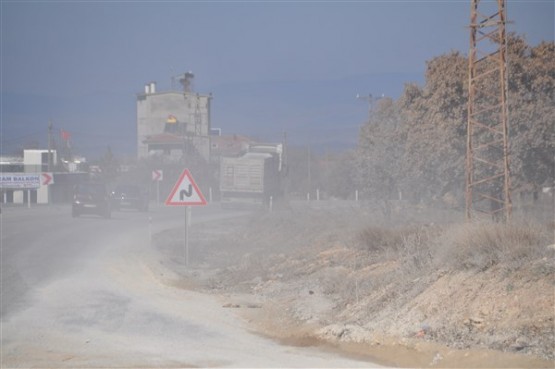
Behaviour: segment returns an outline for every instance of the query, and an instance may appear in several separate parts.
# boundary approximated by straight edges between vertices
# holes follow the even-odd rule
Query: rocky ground
[[[182,256],[183,230],[169,230],[156,236],[156,244],[163,256],[160,262],[177,273],[168,283],[222,296],[222,306],[236,309],[258,332],[294,345],[321,345],[353,355],[363,355],[386,365],[420,367],[553,367],[555,363],[554,295],[555,279],[554,250],[548,247],[553,241],[553,227],[539,226],[512,236],[520,246],[505,250],[503,240],[498,254],[483,251],[464,254],[460,241],[467,233],[480,234],[481,229],[460,228],[461,215],[444,209],[425,214],[423,209],[413,208],[394,211],[388,220],[376,215],[367,208],[355,206],[328,206],[288,206],[270,213],[259,213],[222,222],[197,224],[190,231],[190,267],[184,265]],[[495,228],[480,238],[479,242],[491,242],[492,249],[500,245],[490,239],[500,232]],[[444,245],[455,244],[455,251]]]

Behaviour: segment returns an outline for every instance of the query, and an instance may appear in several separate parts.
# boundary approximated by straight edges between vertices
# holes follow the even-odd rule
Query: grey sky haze
[[[90,155],[109,144],[117,152],[134,154],[135,124],[135,96],[148,81],[157,81],[159,91],[169,89],[171,77],[190,70],[195,74],[195,91],[214,94],[212,126],[222,128],[224,132],[257,136],[264,139],[277,139],[284,130],[298,144],[347,145],[356,143],[357,127],[366,119],[367,107],[363,101],[355,99],[356,94],[383,93],[396,98],[406,82],[423,82],[426,61],[452,50],[468,53],[470,1],[353,1],[349,2],[297,1],[250,2],[130,1],[3,1],[1,5],[2,35],[2,153],[6,154],[33,140],[45,143],[47,122],[51,120],[56,128],[70,131],[77,147]],[[531,45],[554,39],[554,1],[509,1],[507,2],[508,30],[525,36]]]

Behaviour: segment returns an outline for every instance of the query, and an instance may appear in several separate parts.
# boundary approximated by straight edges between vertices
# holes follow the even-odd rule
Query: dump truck
[[[222,157],[220,163],[220,185],[221,203],[223,208],[261,208],[269,205],[271,199],[275,199],[282,194],[282,144],[258,144],[249,146],[248,151],[241,156],[237,157]]]

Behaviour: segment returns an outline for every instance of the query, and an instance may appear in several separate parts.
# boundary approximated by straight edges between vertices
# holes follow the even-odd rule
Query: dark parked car
[[[148,211],[149,201],[149,196],[147,191],[142,190],[140,186],[132,184],[125,184],[123,185],[118,185],[111,194],[112,207],[117,210],[124,209],[135,209],[141,211]]]
[[[76,185],[74,189],[74,194],[72,206],[72,216],[77,217],[83,214],[95,214],[107,218],[111,218],[111,205],[108,191],[104,183],[100,183],[89,182],[85,183],[81,183]]]

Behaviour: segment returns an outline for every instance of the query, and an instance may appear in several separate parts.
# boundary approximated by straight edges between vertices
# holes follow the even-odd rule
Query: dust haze
[[[215,70],[249,60],[244,41],[267,35],[257,44],[261,50],[276,45],[271,53],[253,57],[259,64],[235,66],[237,75],[209,74],[210,69],[197,51],[186,56],[200,71],[167,69],[168,84],[149,80],[164,68],[146,64],[162,44],[172,62],[184,39],[160,40],[132,64],[141,74],[132,78],[124,60],[109,56],[117,31],[106,40],[99,36],[104,53],[91,51],[90,68],[99,54],[125,71],[111,82],[125,88],[133,103],[131,120],[120,112],[105,120],[104,102],[83,107],[63,101],[68,111],[48,121],[38,135],[32,132],[35,111],[21,112],[34,100],[10,90],[2,132],[1,183],[1,367],[309,367],[320,368],[389,367],[542,368],[555,366],[555,253],[554,188],[555,45],[554,40],[531,42],[521,33],[505,31],[503,0],[476,12],[479,1],[472,1],[470,25],[461,31],[471,43],[468,55],[451,46],[431,55],[399,45],[406,56],[386,59],[394,41],[405,35],[385,30],[366,32],[372,40],[388,39],[370,55],[350,51],[361,32],[342,23],[353,34],[336,32],[316,38],[317,31],[296,34],[283,25],[292,4],[265,4],[275,11],[248,20],[262,31],[235,34],[240,12],[260,12],[260,8],[235,5],[232,12],[202,13],[209,22],[179,35],[195,36],[187,42],[217,59]],[[428,56],[418,82],[404,78],[412,73],[382,73],[386,64],[404,65],[421,52]],[[27,37],[10,39],[6,47],[13,53],[32,39],[12,20],[8,27]],[[325,61],[338,54],[346,74],[330,77]],[[18,77],[34,59],[21,56],[7,61]],[[277,74],[251,82],[244,74],[247,69]],[[209,25],[234,19],[228,34]],[[276,34],[264,33],[262,23],[279,23]],[[11,4],[7,7],[19,20],[25,12]],[[382,72],[366,70],[363,63],[381,65]],[[349,92],[349,102],[339,95],[356,87],[370,90]],[[329,28],[341,19],[326,12]],[[364,113],[360,119],[350,115],[354,105]],[[296,69],[309,59],[312,70]],[[304,43],[297,53],[288,50],[300,41]],[[310,79],[327,73],[325,81]],[[295,18],[313,8],[301,8]],[[122,4],[112,4],[117,15]],[[101,71],[91,68],[91,79]],[[350,13],[355,25],[362,20]],[[142,33],[150,24],[132,31]]]

